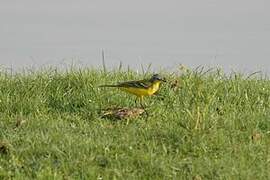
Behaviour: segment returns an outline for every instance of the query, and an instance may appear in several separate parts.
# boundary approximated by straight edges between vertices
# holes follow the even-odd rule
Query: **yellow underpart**
[[[159,88],[160,84],[160,81],[156,81],[158,82],[154,82],[150,87],[146,89],[144,88],[128,87],[119,87],[119,89],[124,91],[135,95],[141,98],[144,96],[150,96],[154,94]]]

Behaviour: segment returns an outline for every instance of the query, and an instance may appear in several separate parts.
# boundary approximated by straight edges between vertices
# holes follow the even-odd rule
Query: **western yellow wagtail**
[[[98,87],[116,87],[123,91],[136,95],[142,102],[144,96],[150,96],[152,95],[159,90],[160,84],[162,81],[165,82],[167,81],[159,75],[158,74],[154,74],[150,79],[141,80],[137,81],[132,81],[122,82],[115,85],[102,85]]]

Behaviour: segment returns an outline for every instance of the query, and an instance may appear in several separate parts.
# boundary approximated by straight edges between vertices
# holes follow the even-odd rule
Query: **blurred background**
[[[174,70],[181,64],[191,67],[202,65],[208,67],[222,67],[226,72],[238,71],[247,73],[257,71],[270,72],[270,20],[270,2],[266,0],[228,0],[224,1],[208,0],[201,1],[197,0],[169,0],[165,1],[153,0],[117,0],[111,1],[97,0],[85,1],[81,0],[75,1],[54,0],[40,1],[29,0],[19,1],[13,1],[1,1],[0,12],[0,64],[4,67],[19,69],[24,67],[37,69],[46,66],[55,66],[64,67],[71,63],[81,66],[98,67],[102,66],[102,50],[104,50],[106,65],[111,68],[118,67],[121,61],[124,68],[128,66],[135,70],[141,71],[141,65],[147,67],[151,62],[153,70],[163,69],[168,70]]]

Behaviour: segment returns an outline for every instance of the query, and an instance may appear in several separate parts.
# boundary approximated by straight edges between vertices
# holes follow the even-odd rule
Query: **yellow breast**
[[[120,87],[120,89],[127,92],[135,95],[140,97],[143,96],[150,96],[154,94],[159,88],[160,84],[160,82],[156,82],[154,83],[153,83],[150,87],[146,89],[142,88],[130,87]]]

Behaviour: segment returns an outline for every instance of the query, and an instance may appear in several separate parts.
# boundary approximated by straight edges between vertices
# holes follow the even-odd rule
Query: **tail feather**
[[[100,87],[118,87],[118,85],[99,85],[101,86],[97,86]]]

